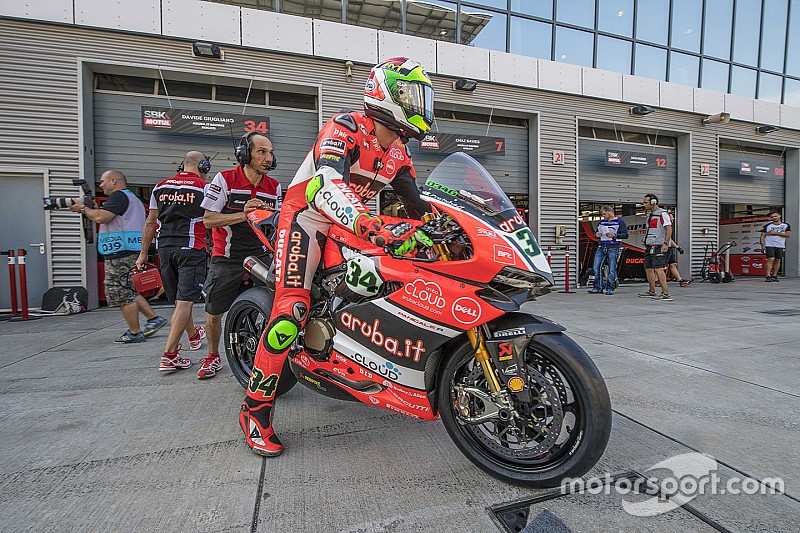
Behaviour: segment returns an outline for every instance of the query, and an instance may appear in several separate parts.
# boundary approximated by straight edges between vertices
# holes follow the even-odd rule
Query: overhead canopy
[[[455,1],[451,7],[421,0],[407,0],[406,25],[406,34],[426,38],[455,42],[456,20]],[[360,26],[396,32],[401,32],[402,24],[402,0],[348,0],[346,23]],[[342,20],[342,0],[281,0],[281,13],[338,22]],[[461,44],[470,44],[492,18],[491,13],[469,12],[461,10]],[[274,0],[208,0],[214,2],[272,11],[276,8]]]

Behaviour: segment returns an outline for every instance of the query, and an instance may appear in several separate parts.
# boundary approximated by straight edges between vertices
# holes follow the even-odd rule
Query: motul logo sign
[[[466,325],[472,324],[478,321],[481,315],[481,308],[477,301],[471,298],[463,297],[458,299],[453,303],[452,310],[453,317],[459,322]]]
[[[143,126],[158,127],[171,127],[172,121],[165,111],[149,110],[143,110]]]

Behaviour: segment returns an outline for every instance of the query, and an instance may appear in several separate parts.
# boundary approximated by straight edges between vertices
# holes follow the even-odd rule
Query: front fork
[[[489,388],[493,396],[497,395],[501,390],[500,384],[492,366],[490,356],[485,344],[483,335],[480,334],[476,326],[465,332],[474,350],[475,359],[481,366],[488,383]],[[445,244],[436,244],[432,247],[439,255],[438,261],[451,261],[451,256],[449,250]],[[434,214],[427,213],[422,218],[423,222],[427,222],[435,218]]]
[[[493,400],[498,403],[506,407],[510,407],[510,402],[507,391],[502,388],[496,374],[491,362],[491,358],[485,344],[485,336],[479,332],[478,327],[474,327],[466,331],[467,337],[473,348],[476,362],[480,364],[487,382]],[[436,244],[432,247],[439,254],[438,261],[451,261],[451,256],[449,250],[445,244]],[[423,222],[427,222],[435,218],[433,214],[427,214],[422,217]]]
[[[494,395],[501,391],[501,387],[491,362],[490,356],[485,344],[484,336],[479,333],[477,326],[465,332],[473,348],[475,359],[481,366],[490,391]]]

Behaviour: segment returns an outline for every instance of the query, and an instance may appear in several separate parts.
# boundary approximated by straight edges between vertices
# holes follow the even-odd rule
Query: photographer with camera
[[[101,175],[99,186],[108,197],[101,208],[87,207],[80,198],[75,198],[73,205],[69,207],[71,211],[78,212],[91,221],[100,225],[97,241],[98,252],[105,257],[105,273],[104,284],[107,302],[110,307],[119,306],[123,316],[129,327],[125,333],[115,340],[116,343],[135,343],[142,342],[166,324],[166,319],[156,315],[148,302],[131,288],[130,272],[141,249],[141,233],[145,220],[144,206],[132,192],[127,189],[127,180],[124,174],[116,170],[108,170]],[[140,328],[139,313],[143,314],[147,320],[144,330]]]

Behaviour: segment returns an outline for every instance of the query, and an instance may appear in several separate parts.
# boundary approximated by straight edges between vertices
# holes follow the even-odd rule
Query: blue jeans
[[[602,268],[603,264],[607,259],[609,267],[609,272],[606,289],[614,291],[617,274],[617,265],[621,249],[619,245],[601,245],[598,245],[595,255],[593,268],[594,270],[594,289],[598,291],[602,291]]]

